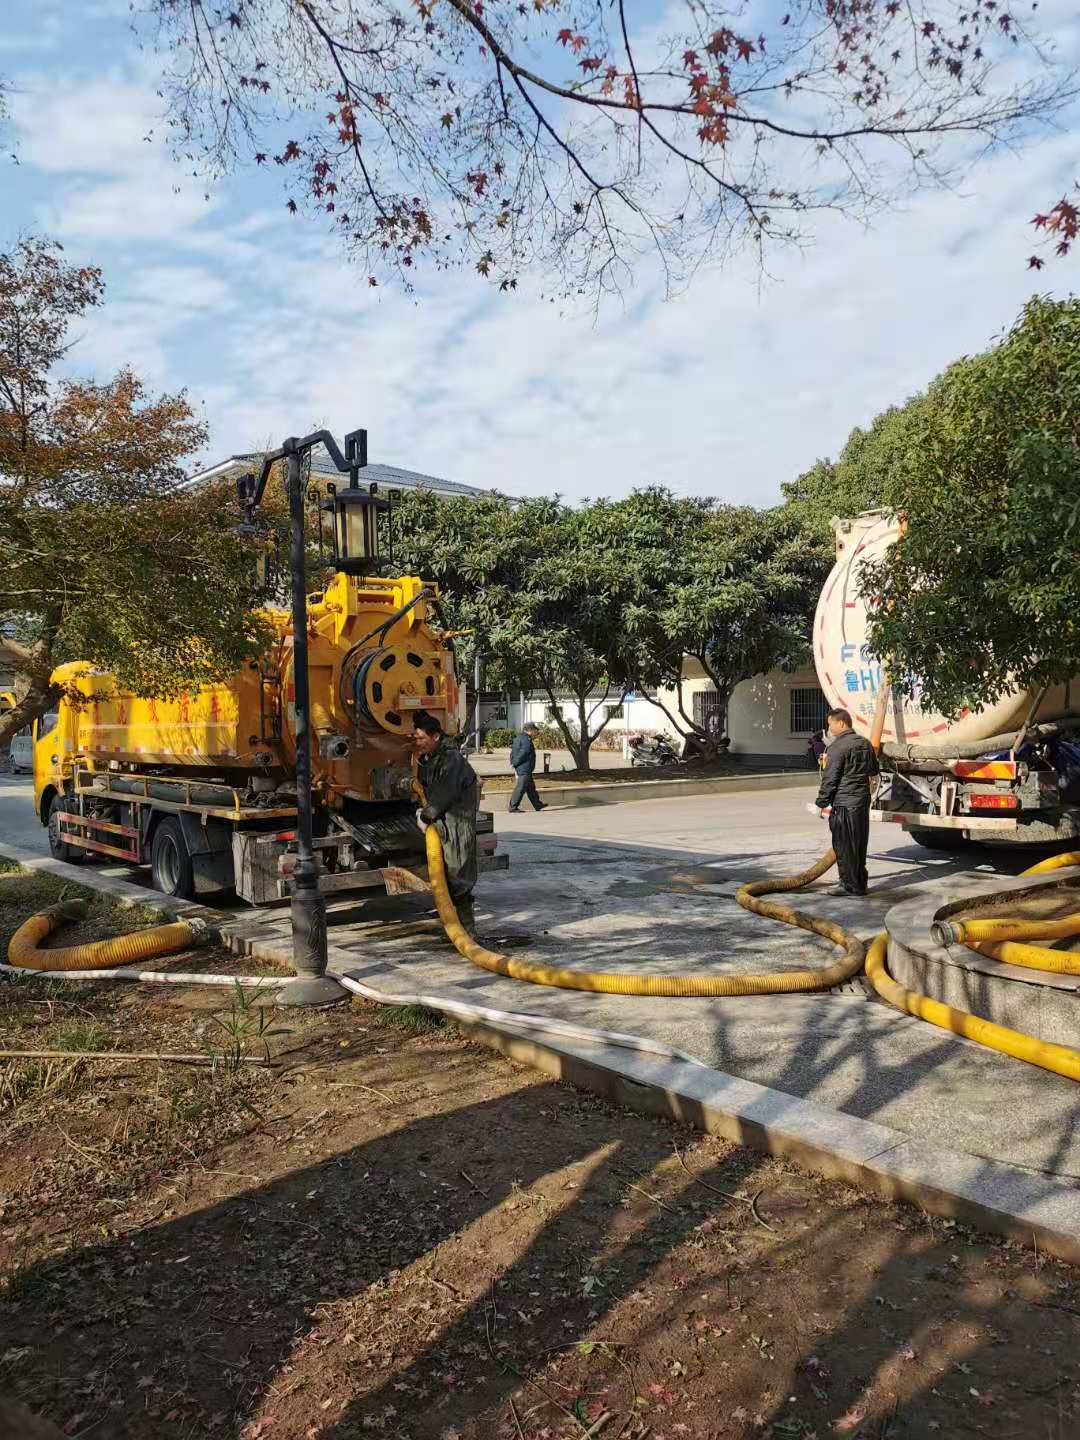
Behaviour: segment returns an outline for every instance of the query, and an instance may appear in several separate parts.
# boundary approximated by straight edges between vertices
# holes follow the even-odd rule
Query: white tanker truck
[[[922,708],[918,696],[906,699],[893,691],[886,700],[880,774],[873,817],[901,825],[921,844],[937,849],[955,848],[967,841],[1014,845],[1071,841],[1080,835],[1080,715],[1080,678],[1044,692],[1016,691],[979,710],[968,710],[955,720]],[[830,706],[848,709],[858,734],[871,735],[882,681],[882,667],[866,646],[867,608],[859,593],[859,569],[865,559],[875,559],[898,538],[899,521],[879,511],[833,522],[837,559],[820,595],[813,627],[814,660],[820,683]]]

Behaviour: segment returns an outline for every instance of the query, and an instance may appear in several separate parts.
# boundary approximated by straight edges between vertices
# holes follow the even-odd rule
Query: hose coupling
[[[198,916],[185,915],[179,917],[190,929],[192,933],[192,943],[194,947],[207,946],[216,943],[220,940],[220,933],[217,928]]]
[[[948,919],[935,921],[932,925],[931,933],[934,943],[943,948],[964,943],[965,930],[962,922],[954,922]]]

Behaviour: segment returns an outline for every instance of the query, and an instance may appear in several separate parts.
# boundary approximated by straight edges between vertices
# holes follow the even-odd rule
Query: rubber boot
[[[466,932],[473,940],[477,940],[476,927],[475,908],[473,895],[470,893],[463,895],[453,897],[459,920]]]

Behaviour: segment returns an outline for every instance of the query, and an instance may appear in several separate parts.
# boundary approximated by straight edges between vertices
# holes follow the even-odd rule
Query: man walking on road
[[[530,721],[515,738],[511,749],[510,762],[517,775],[517,779],[508,808],[510,813],[519,813],[522,799],[527,795],[535,811],[547,808],[540,798],[533,777],[536,764],[536,754],[534,737],[538,732],[538,727]]]
[[[868,877],[866,863],[869,835],[869,816],[871,801],[870,781],[878,772],[877,757],[869,741],[853,733],[851,715],[841,708],[828,711],[828,730],[832,737],[816,803],[823,816],[828,815],[840,882],[830,893],[838,895],[863,895],[867,893]]]

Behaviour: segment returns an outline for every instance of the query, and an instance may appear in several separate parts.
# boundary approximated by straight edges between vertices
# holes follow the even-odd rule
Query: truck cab
[[[77,719],[69,702],[62,698],[57,708],[48,712],[33,723],[30,729],[29,751],[34,782],[35,808],[40,822],[54,831],[56,823],[53,814],[61,797],[70,786],[73,767]]]

